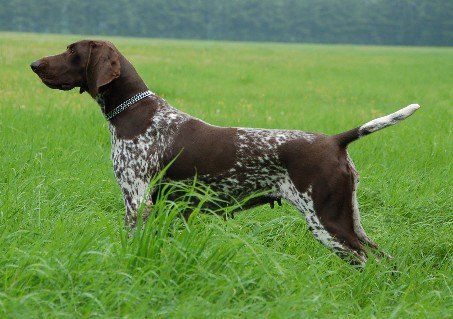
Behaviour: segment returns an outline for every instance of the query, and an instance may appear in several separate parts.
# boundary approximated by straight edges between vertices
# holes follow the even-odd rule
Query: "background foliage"
[[[453,1],[445,0],[255,0],[139,0],[135,1],[123,0],[39,0],[0,0],[0,30],[106,35],[140,36],[162,38],[214,39],[229,40],[329,43],[385,44],[408,45],[428,45],[447,46],[453,44]]]

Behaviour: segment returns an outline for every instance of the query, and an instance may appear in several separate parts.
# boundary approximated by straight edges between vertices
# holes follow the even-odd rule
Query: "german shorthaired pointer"
[[[58,55],[45,57],[32,63],[31,68],[49,88],[64,90],[80,87],[80,93],[87,92],[97,101],[109,122],[112,142],[112,157],[115,175],[123,193],[126,209],[125,220],[131,227],[135,226],[138,207],[143,203],[152,205],[152,198],[144,198],[151,178],[175,158],[165,175],[168,180],[187,180],[196,176],[219,193],[236,198],[242,198],[253,193],[268,191],[268,195],[255,199],[253,205],[272,203],[283,198],[295,206],[305,217],[309,228],[318,240],[350,263],[362,266],[366,261],[365,245],[369,247],[379,256],[387,256],[366,234],[361,225],[356,193],[358,182],[358,174],[346,149],[348,144],[363,136],[399,122],[412,114],[420,107],[415,103],[394,113],[374,120],[354,129],[332,136],[293,130],[284,130],[220,127],[211,125],[174,108],[163,99],[151,92],[131,64],[111,43],[104,41],[83,40],[69,45],[66,51]]]

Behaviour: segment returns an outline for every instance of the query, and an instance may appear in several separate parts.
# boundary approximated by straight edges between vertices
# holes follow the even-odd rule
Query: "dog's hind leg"
[[[384,251],[371,239],[367,235],[361,223],[358,201],[357,200],[356,189],[354,189],[352,197],[353,209],[353,217],[354,231],[359,239],[361,243],[367,246],[374,252],[375,252],[378,257],[385,257],[389,259],[393,259],[393,257]],[[359,185],[355,182],[355,188]]]
[[[310,186],[307,191],[303,193],[299,191],[289,177],[287,175],[279,184],[279,191],[280,195],[292,204],[305,216],[308,226],[315,238],[328,248],[332,250],[340,257],[353,265],[362,266],[366,263],[366,255],[359,242],[353,249],[333,235],[331,230],[329,230],[322,224],[314,207],[314,202],[312,196],[312,190]]]
[[[354,231],[359,239],[361,243],[367,246],[374,252],[375,252],[378,257],[385,257],[389,259],[393,259],[393,257],[385,252],[371,239],[367,235],[361,223],[360,213],[359,208],[357,197],[357,189],[359,182],[358,178],[359,176],[352,160],[348,154],[347,156],[347,160],[350,168],[353,174],[353,184],[352,197],[353,221]]]

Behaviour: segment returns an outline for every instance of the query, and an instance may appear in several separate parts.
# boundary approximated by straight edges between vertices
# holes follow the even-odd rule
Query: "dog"
[[[76,87],[80,88],[80,93],[87,92],[96,100],[108,121],[111,134],[113,168],[123,195],[126,209],[125,223],[132,228],[136,226],[138,208],[142,203],[151,208],[152,198],[145,197],[151,179],[174,160],[165,173],[167,180],[185,180],[196,177],[218,193],[237,198],[243,198],[251,194],[261,192],[266,194],[252,200],[251,205],[273,204],[283,198],[303,214],[314,237],[352,265],[364,265],[367,260],[367,247],[376,255],[391,257],[384,252],[366,234],[361,224],[356,192],[359,176],[347,151],[347,146],[359,138],[399,122],[414,113],[421,106],[412,104],[394,113],[371,121],[356,128],[334,135],[329,135],[292,130],[257,129],[214,126],[174,108],[163,99],[150,91],[130,62],[109,41],[83,40],[69,45],[63,53],[42,58],[32,63],[31,68],[40,78],[44,84],[53,89],[70,90]]]

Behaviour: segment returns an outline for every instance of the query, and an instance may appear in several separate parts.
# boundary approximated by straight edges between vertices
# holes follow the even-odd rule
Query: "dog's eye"
[[[75,53],[74,49],[70,48],[68,49],[70,54],[74,54]]]

